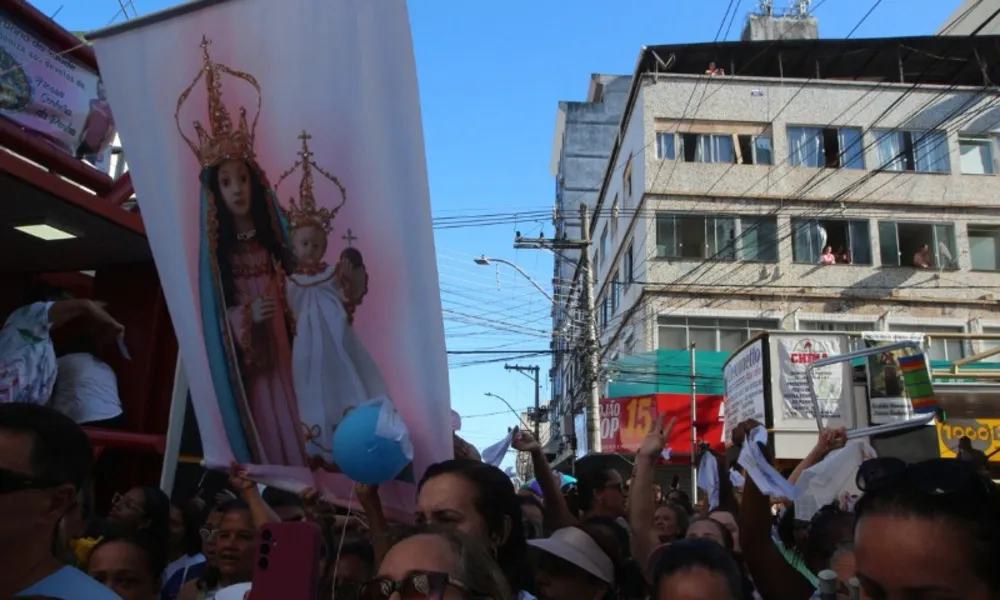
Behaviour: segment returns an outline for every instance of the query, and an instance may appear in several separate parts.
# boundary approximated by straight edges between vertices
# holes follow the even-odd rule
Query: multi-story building
[[[594,74],[585,101],[580,102],[560,102],[550,171],[556,179],[554,223],[557,238],[581,239],[579,204],[584,203],[592,210],[595,205],[615,138],[620,128],[620,121],[630,88],[630,77]],[[582,334],[584,318],[579,311],[579,298],[571,284],[577,275],[579,250],[562,250],[554,255],[553,293],[557,301],[553,308],[553,365],[551,373],[551,410],[558,415],[568,415],[574,385],[583,368],[581,353],[574,351]],[[555,419],[551,421],[553,435],[547,452],[557,454],[568,448],[567,439],[573,434],[573,423]]]
[[[912,331],[925,333],[1000,332],[1000,218],[997,214],[997,134],[1000,130],[997,91],[988,75],[1000,61],[996,36],[848,40],[779,40],[647,47],[642,50],[596,200],[591,229],[597,319],[603,364],[623,355],[695,345],[700,350],[732,351],[759,330]],[[952,361],[982,349],[983,342],[941,338],[932,340],[930,358]],[[572,388],[577,375],[564,369],[564,390]]]
[[[963,0],[955,11],[949,17],[939,30],[938,35],[964,36],[973,35],[993,35],[1000,34],[1000,14],[996,11],[1000,10],[1000,0]]]

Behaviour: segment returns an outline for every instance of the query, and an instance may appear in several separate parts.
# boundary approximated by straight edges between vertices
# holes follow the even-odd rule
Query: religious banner
[[[405,0],[227,0],[191,3],[92,35],[181,350],[208,466],[222,470],[236,460],[253,479],[294,491],[314,485],[343,505],[352,501],[352,481],[381,484],[383,504],[393,518],[411,518],[416,482],[429,464],[452,457],[452,426],[445,350],[414,58]]]
[[[65,152],[96,165],[103,164],[105,151],[114,138],[115,126],[102,82],[94,71],[54,50],[38,36],[24,28],[5,13],[0,12],[0,114],[21,126],[36,133]]]
[[[870,420],[873,425],[906,420],[913,418],[914,412],[912,404],[907,395],[903,372],[899,359],[919,353],[917,349],[906,349],[893,352],[874,354],[867,357],[868,385],[870,408]],[[924,340],[924,334],[903,332],[866,332],[861,335],[866,349],[904,341],[911,341],[922,347]]]

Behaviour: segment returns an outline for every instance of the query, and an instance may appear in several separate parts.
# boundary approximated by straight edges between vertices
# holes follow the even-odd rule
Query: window
[[[619,202],[618,195],[616,194],[612,204],[611,213],[611,220],[610,224],[611,228],[611,237],[612,241],[616,238],[619,216]]]
[[[932,173],[949,173],[950,167],[946,133],[939,131],[891,131],[881,130],[876,132],[877,168],[889,171],[910,171]]]
[[[599,260],[598,265],[602,267],[607,256],[609,247],[608,234],[608,227],[606,224],[602,232],[600,240],[599,253]]]
[[[625,191],[625,196],[627,199],[631,199],[633,195],[632,174],[632,155],[630,155],[626,163],[623,173],[623,188]]]
[[[772,141],[770,135],[733,134],[683,133],[681,137],[682,145],[681,152],[686,162],[750,164],[773,165]]]
[[[995,173],[995,169],[993,149],[993,142],[990,138],[967,136],[959,136],[959,142],[961,173],[966,174],[987,174],[991,175]]]
[[[600,325],[602,330],[608,326],[609,318],[609,303],[608,298],[606,295],[601,302],[601,321]]]
[[[676,155],[675,150],[675,134],[672,132],[656,132],[656,151],[657,159],[662,160],[674,160]]]
[[[969,225],[968,232],[971,267],[973,271],[1000,271],[1000,227],[994,226],[983,226]]]
[[[933,338],[934,334],[949,333],[963,333],[965,328],[959,327],[894,324],[889,324],[889,331],[896,332],[914,332],[926,334],[930,339],[930,344],[926,351],[927,357],[932,360],[953,361],[960,359],[965,356],[963,340],[959,339],[953,339]]]
[[[635,353],[636,346],[634,334],[630,333],[626,338],[624,342],[624,351],[626,355],[634,355]]]
[[[881,261],[884,266],[897,266],[924,268],[949,269],[957,269],[955,246],[954,226],[949,224],[910,223],[883,221],[878,224],[879,229]]]
[[[983,352],[1000,347],[1000,340],[981,340],[979,343],[979,352]],[[1000,335],[1000,327],[982,326],[982,334]],[[984,359],[979,362],[1000,362],[1000,354],[997,354]]]
[[[803,331],[855,332],[867,332],[876,331],[878,327],[877,323],[873,321],[804,321],[799,321],[798,330]]]
[[[684,349],[695,343],[697,350],[704,350],[732,352],[752,336],[761,331],[778,329],[778,320],[770,320],[724,319],[685,317],[660,317],[658,321],[658,349]]]
[[[656,228],[657,258],[703,259],[714,258],[721,260],[736,260],[734,244],[736,222],[735,218],[699,215],[658,214]]]
[[[870,234],[868,220],[828,220],[792,219],[793,247],[793,258],[796,263],[820,264],[825,248],[829,247],[834,254],[837,264],[872,265],[872,258]]]
[[[617,269],[612,276],[610,293],[611,295],[611,301],[610,312],[612,315],[616,313],[620,303],[619,273]]]
[[[741,231],[738,237],[740,241],[740,256],[743,260],[769,262],[778,262],[778,249],[779,243],[777,221],[775,217],[742,217],[740,221]]]
[[[864,149],[862,141],[862,131],[858,128],[830,128],[795,126],[789,126],[787,130],[789,153],[789,161],[792,166],[823,168],[835,168],[864,169]]]
[[[633,243],[630,241],[624,259],[624,286],[626,290],[634,279],[634,258]]]

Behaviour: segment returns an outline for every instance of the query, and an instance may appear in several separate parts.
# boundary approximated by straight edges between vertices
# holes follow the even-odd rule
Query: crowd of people
[[[86,435],[73,420],[50,408],[30,403],[3,403],[0,414],[0,598],[31,597],[83,600],[223,599],[226,589],[253,581],[261,526],[284,521],[313,522],[322,534],[317,597],[351,600],[481,599],[560,600],[718,599],[807,600],[819,594],[820,573],[835,572],[839,595],[848,598],[856,585],[860,596],[873,599],[943,598],[990,599],[1000,597],[1000,573],[993,567],[1000,552],[1000,492],[974,461],[941,459],[913,465],[885,457],[861,463],[856,480],[863,494],[852,507],[834,502],[807,521],[795,520],[794,504],[762,494],[751,476],[744,477],[742,490],[733,487],[730,476],[721,476],[717,500],[692,504],[688,495],[676,487],[663,494],[653,479],[671,427],[661,419],[640,447],[631,475],[608,469],[579,473],[574,484],[562,488],[537,441],[525,431],[513,436],[516,450],[530,454],[542,495],[527,487],[518,489],[502,470],[473,458],[457,458],[431,465],[417,485],[415,524],[392,523],[383,516],[376,485],[355,487],[362,510],[354,514],[322,501],[314,489],[297,495],[273,488],[262,489],[232,469],[229,489],[207,503],[199,498],[173,502],[157,487],[140,487],[116,495],[108,510],[100,514],[90,496],[93,454]],[[845,443],[844,431],[826,431],[790,480]],[[742,446],[756,423],[747,421],[732,432],[734,446]],[[720,475],[734,468],[717,455]]]

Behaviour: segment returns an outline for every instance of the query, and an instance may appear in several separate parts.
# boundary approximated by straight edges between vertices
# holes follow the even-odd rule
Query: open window
[[[879,225],[880,251],[883,266],[894,266],[942,269],[957,269],[954,227],[952,224],[942,224],[882,221]]]
[[[656,237],[658,258],[735,260],[736,219],[729,217],[718,217],[702,215],[660,214],[657,217],[657,228]]]
[[[742,164],[749,165],[774,165],[772,131],[770,125],[737,123],[699,123],[687,126],[688,132],[676,135],[672,133],[662,132],[657,134],[657,156],[663,158],[672,157],[674,152],[673,143],[679,139],[680,147],[676,153],[686,162]]]
[[[799,166],[819,168],[833,168],[864,169],[864,151],[861,129],[848,127],[840,128],[827,128],[803,126],[789,126],[787,129],[789,153],[789,161],[792,166]]]
[[[946,133],[942,131],[911,131],[881,130],[876,132],[876,140],[877,168],[889,171],[910,171],[928,173],[950,173],[950,161]]]
[[[819,264],[823,262],[823,254],[828,251],[833,253],[833,264],[842,264],[872,265],[872,258],[870,234],[868,220],[834,220],[792,219],[793,241],[793,258],[796,263]]]

